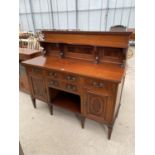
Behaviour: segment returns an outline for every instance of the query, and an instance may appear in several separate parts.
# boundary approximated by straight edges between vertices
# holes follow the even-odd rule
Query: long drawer
[[[57,71],[52,70],[50,71],[46,71],[46,76],[53,79],[58,79],[56,80],[62,79],[62,74],[61,73]]]
[[[85,88],[100,92],[108,92],[106,93],[110,92],[108,93],[115,91],[116,85],[113,83],[107,81],[101,80],[90,78],[84,78],[84,86]]]
[[[78,85],[66,82],[62,82],[62,88],[67,91],[73,93],[79,94],[80,93],[80,89]]]
[[[76,75],[68,73],[64,73],[62,76],[62,80],[67,81],[65,82],[76,83],[76,85],[78,81],[79,83],[79,77]]]
[[[78,76],[73,74],[60,72],[59,71],[49,70],[51,71],[46,71],[46,76],[53,79],[66,81],[67,82],[75,83],[79,81],[79,77]]]
[[[48,86],[54,88],[55,88],[66,91],[77,94],[81,93],[80,92],[80,90],[78,85],[74,84],[59,80],[52,79],[48,79]]]

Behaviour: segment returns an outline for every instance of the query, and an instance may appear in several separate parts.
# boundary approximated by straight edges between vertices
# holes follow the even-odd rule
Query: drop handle
[[[58,74],[54,72],[50,72],[49,75],[52,76],[56,77],[57,75]]]
[[[98,82],[98,83],[94,81],[93,83],[93,87],[94,86],[98,88],[100,88],[104,87],[104,84],[102,82]]]
[[[58,86],[58,82],[56,81],[50,81],[50,84],[54,86]]]
[[[67,80],[70,81],[75,81],[75,77],[71,76],[67,76]]]
[[[54,84],[54,81],[50,81],[50,84]]]
[[[55,81],[54,85],[57,86],[58,86],[58,82]]]
[[[76,89],[75,85],[74,87],[73,85],[72,90],[74,90],[75,92]]]
[[[76,90],[76,86],[70,85],[66,85],[66,89],[68,90],[72,90],[75,91]]]
[[[71,85],[66,85],[66,89],[70,90],[71,89],[72,89]]]

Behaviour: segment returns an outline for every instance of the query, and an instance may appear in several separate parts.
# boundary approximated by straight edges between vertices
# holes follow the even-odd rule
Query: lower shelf
[[[68,110],[76,113],[80,113],[81,109],[80,111],[80,97],[77,95],[75,95],[73,94],[60,91],[60,93],[58,93],[54,99],[52,99],[51,103],[56,106],[58,106]]]

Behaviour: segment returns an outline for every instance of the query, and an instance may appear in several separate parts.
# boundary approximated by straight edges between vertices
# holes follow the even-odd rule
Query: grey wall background
[[[42,29],[75,29],[93,31],[108,31],[112,25],[123,25],[129,28],[135,28],[135,4],[134,0],[19,0],[19,17],[20,15],[19,21],[21,31],[36,31]]]

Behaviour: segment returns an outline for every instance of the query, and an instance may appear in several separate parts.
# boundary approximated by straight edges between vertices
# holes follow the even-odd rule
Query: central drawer
[[[61,81],[56,80],[52,79],[49,79],[48,82],[48,86],[50,87],[59,88],[59,89],[63,87],[61,86],[61,84],[62,86]]]
[[[69,83],[64,81],[53,79],[48,79],[48,86],[51,87],[66,91],[77,94],[79,94],[80,90],[79,91],[79,86],[78,86],[75,84]]]
[[[51,70],[52,71],[47,71],[46,74],[49,78],[58,79],[56,80],[61,79],[62,75],[61,73],[57,71]]]
[[[79,77],[76,75],[67,73],[63,73],[62,76],[62,80],[67,81],[65,82],[76,83],[79,81]]]
[[[80,91],[78,86],[75,84],[70,83],[66,82],[62,82],[62,87],[63,89],[72,93],[77,93],[78,95]]]
[[[46,74],[47,77],[48,75],[48,78],[59,80],[62,80],[68,82],[75,83],[79,81],[79,77],[73,74],[67,73],[63,73],[58,71],[50,70],[52,71],[47,71]]]

